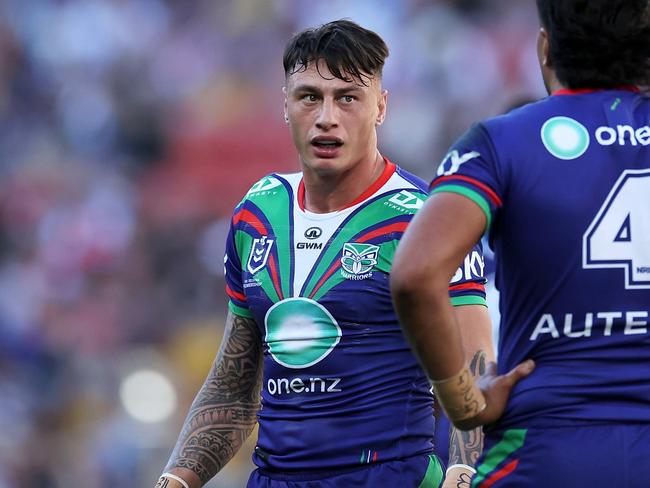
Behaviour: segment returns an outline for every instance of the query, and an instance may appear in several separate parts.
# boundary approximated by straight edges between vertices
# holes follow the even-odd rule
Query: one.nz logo
[[[590,137],[588,132],[584,125],[573,119],[568,117],[559,116],[551,118],[544,123],[541,130],[541,135],[542,141],[547,150],[554,156],[559,159],[566,160],[573,160],[583,155],[588,149],[590,142]]]
[[[250,273],[254,274],[261,270],[266,265],[274,240],[272,239],[268,239],[268,236],[262,236],[262,237],[254,239],[247,263],[247,268]]]
[[[379,252],[379,246],[371,244],[357,243],[345,243],[343,248],[341,260],[342,269],[341,272],[344,278],[352,280],[363,280],[371,277],[373,268],[377,263]]]

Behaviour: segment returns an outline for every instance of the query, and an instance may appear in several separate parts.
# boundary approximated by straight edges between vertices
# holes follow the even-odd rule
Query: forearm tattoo
[[[229,313],[226,323],[226,330],[220,350],[208,376],[191,407],[174,450],[166,467],[167,471],[177,467],[187,468],[195,472],[205,485],[235,454],[254,428],[259,410],[262,368],[262,342],[258,328],[253,320],[237,316]]]
[[[450,434],[449,457],[449,465],[456,464],[463,464],[475,466],[478,459],[481,453],[483,444],[483,435],[481,427],[468,431],[462,431],[452,426]],[[479,349],[473,357],[469,366],[470,371],[475,378],[485,373],[487,360],[487,354],[483,351]]]

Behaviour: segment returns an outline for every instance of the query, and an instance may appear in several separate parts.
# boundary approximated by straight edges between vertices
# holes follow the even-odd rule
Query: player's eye
[[[302,98],[303,101],[311,103],[315,102],[319,99],[318,98],[316,95],[312,94],[305,94]]]
[[[341,97],[341,100],[346,103],[352,103],[355,99],[355,97],[350,95],[345,95]]]

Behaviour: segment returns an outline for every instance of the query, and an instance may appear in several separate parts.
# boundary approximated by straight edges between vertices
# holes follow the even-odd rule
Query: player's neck
[[[341,173],[318,173],[307,170],[303,170],[304,199],[302,203],[305,210],[315,213],[328,213],[338,211],[348,207],[373,185],[382,175],[387,163],[378,151],[368,163],[359,163],[349,170]]]
[[[543,72],[544,82],[548,93],[552,94],[558,91],[563,90],[567,88],[565,85],[560,82],[555,74],[555,71],[547,68]]]

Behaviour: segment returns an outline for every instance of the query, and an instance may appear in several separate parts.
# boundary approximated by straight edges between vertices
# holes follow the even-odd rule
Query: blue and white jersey
[[[286,471],[330,470],[407,457],[431,451],[434,426],[432,399],[429,381],[405,342],[392,305],[388,279],[395,248],[415,212],[423,205],[427,184],[388,162],[380,179],[345,210],[319,215],[303,209],[304,189],[301,174],[267,176],[254,185],[236,209],[227,243],[226,278],[231,312],[256,320],[263,338],[264,370],[258,442],[253,461],[262,468]],[[482,250],[476,246],[450,284],[450,298],[455,305],[485,304]]]
[[[501,427],[561,425],[582,422],[649,422],[650,390],[650,318],[650,99],[631,89],[607,91],[561,91],[546,99],[474,126],[451,148],[430,188],[432,192],[455,192],[474,200],[487,214],[491,247],[495,250],[497,262],[496,285],[500,292],[499,372],[504,372],[529,357],[538,363],[533,375],[516,385],[501,423]]]

